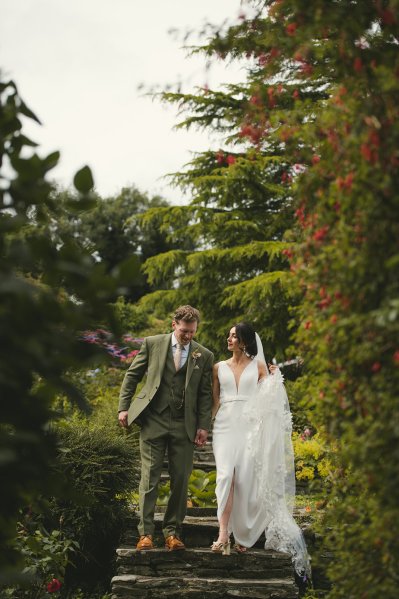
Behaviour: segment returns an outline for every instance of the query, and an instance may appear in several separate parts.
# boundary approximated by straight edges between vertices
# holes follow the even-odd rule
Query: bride
[[[288,401],[280,371],[272,366],[268,371],[260,338],[249,324],[241,322],[231,328],[227,341],[232,356],[229,360],[220,362],[214,365],[213,398],[213,446],[217,471],[216,494],[218,507],[219,537],[211,546],[212,551],[228,555],[230,551],[230,533],[234,535],[236,552],[242,553],[254,545],[261,535],[265,534],[265,548],[291,553],[295,569],[299,575],[310,575],[310,566],[305,543],[301,531],[291,515],[295,498],[295,476],[293,452],[291,438],[292,424]]]

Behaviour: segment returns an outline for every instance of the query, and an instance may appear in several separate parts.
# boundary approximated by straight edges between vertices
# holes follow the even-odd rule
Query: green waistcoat
[[[184,403],[185,383],[187,368],[187,360],[182,368],[177,371],[174,364],[172,346],[170,345],[167,355],[166,361],[159,388],[151,403],[151,408],[161,414],[166,408],[170,408],[173,416],[178,417],[184,417]]]

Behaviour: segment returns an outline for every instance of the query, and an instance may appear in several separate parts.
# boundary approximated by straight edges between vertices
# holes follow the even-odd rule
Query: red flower
[[[319,308],[322,309],[327,308],[331,303],[331,298],[328,296],[327,296],[318,303]]]
[[[227,158],[227,163],[230,165],[234,164],[236,162],[236,158],[234,156],[230,155]]]
[[[295,89],[292,95],[295,100],[299,98],[300,95],[298,90],[296,89]]]
[[[345,178],[339,177],[337,179],[337,185],[339,189],[346,189],[350,190],[353,182],[354,176],[353,172],[350,172]]]
[[[286,28],[286,33],[291,36],[293,36],[296,34],[297,24],[298,23],[293,22],[289,24],[288,24]]]
[[[380,139],[379,135],[377,131],[374,130],[370,132],[369,136],[369,140],[371,144],[377,147],[381,146],[380,145]]]
[[[362,70],[363,66],[363,65],[362,61],[360,57],[357,57],[354,61],[353,65],[354,69],[356,72],[360,72]]]
[[[220,149],[216,154],[216,159],[218,164],[223,164],[225,159],[224,154]]]
[[[275,106],[276,102],[274,96],[274,89],[273,87],[269,87],[267,91],[269,98],[269,104],[270,108],[273,108]]]
[[[304,325],[304,327],[306,330],[310,329],[312,325],[311,321],[306,321]]]
[[[313,235],[313,239],[316,241],[321,241],[324,239],[328,232],[328,226],[324,226],[317,230],[316,230],[314,234]]]
[[[251,104],[256,106],[257,105],[261,105],[261,99],[259,95],[255,94],[256,95],[251,96],[250,100],[249,100]]]
[[[313,71],[313,66],[307,62],[305,61],[304,61],[301,66],[301,71],[306,75],[311,75]]]
[[[399,350],[396,350],[393,356],[393,361],[394,359],[395,364],[399,366]]]
[[[53,577],[52,581],[47,584],[46,589],[47,587],[47,592],[50,593],[58,592],[60,589],[62,585],[60,581],[58,579],[54,578]]]
[[[315,154],[314,156],[313,154],[312,160],[312,164],[314,165],[320,162],[320,156]]]
[[[379,362],[374,362],[371,367],[371,371],[374,373],[378,373],[381,369],[381,363]]]
[[[333,325],[334,324],[337,322],[338,318],[336,314],[333,314],[330,319],[330,321]]]
[[[371,161],[372,157],[372,152],[370,146],[367,144],[362,144],[360,149],[363,156],[367,161]]]

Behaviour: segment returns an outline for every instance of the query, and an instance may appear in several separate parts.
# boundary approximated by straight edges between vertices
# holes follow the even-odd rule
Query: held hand
[[[127,428],[128,426],[128,411],[120,411],[118,415],[119,424],[124,428]]]
[[[206,442],[207,438],[207,434],[208,434],[207,430],[202,429],[198,429],[196,435],[194,442],[196,446],[197,445],[199,447],[203,446]]]
[[[270,373],[272,376],[276,371],[277,369],[278,371],[278,366],[274,364],[270,364],[268,365]]]

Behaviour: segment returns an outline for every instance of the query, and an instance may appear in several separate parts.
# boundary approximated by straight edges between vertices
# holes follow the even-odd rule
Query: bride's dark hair
[[[249,324],[245,322],[241,322],[234,325],[235,327],[236,335],[240,343],[242,343],[245,347],[245,352],[251,357],[256,356],[258,352],[254,328]]]

